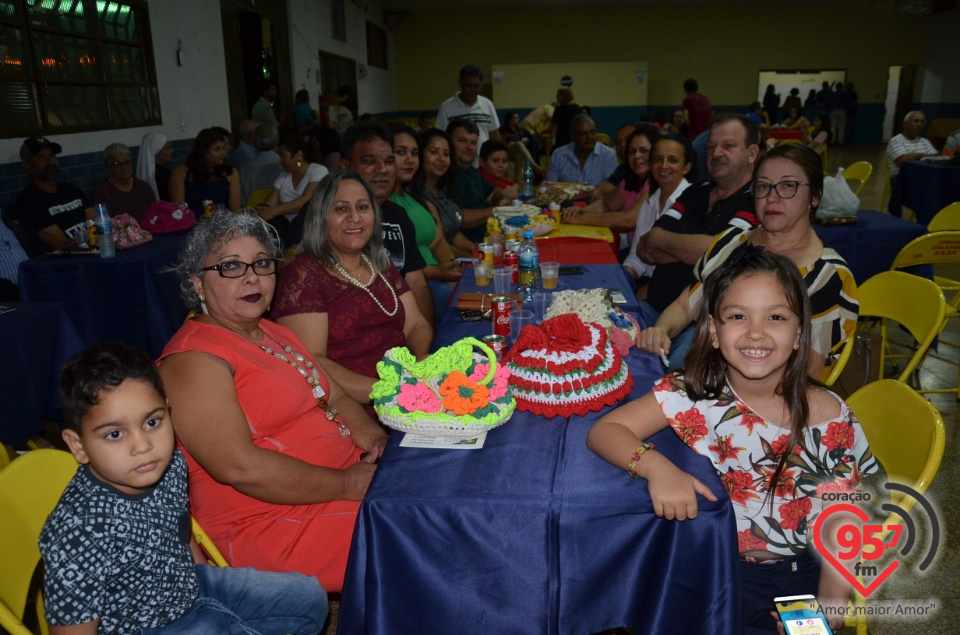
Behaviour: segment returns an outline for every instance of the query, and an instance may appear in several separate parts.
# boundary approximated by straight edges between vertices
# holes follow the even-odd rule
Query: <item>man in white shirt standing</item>
[[[489,138],[500,139],[499,129],[500,125],[496,110],[491,100],[479,94],[484,76],[480,68],[472,65],[468,65],[461,68],[459,75],[460,92],[450,98],[441,104],[438,111],[435,126],[442,130],[446,130],[449,122],[455,119],[466,119],[476,124],[479,130],[478,148]],[[473,167],[478,167],[478,158],[474,158]]]
[[[901,164],[906,161],[917,160],[925,156],[936,156],[938,152],[928,139],[919,136],[926,122],[924,114],[919,111],[911,111],[905,116],[901,133],[890,139],[886,151],[890,176],[892,181],[899,173]]]

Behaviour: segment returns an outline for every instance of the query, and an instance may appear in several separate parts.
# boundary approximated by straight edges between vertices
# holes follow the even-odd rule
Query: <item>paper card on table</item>
[[[411,447],[431,449],[479,449],[483,447],[487,433],[483,431],[475,437],[469,438],[447,437],[438,437],[427,435],[416,434],[408,432],[401,441],[400,447]]]
[[[619,289],[608,289],[610,296],[610,300],[616,304],[626,304],[627,300],[623,294]]]

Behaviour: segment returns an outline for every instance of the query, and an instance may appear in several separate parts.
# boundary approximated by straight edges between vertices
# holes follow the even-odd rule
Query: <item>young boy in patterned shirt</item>
[[[41,531],[40,546],[45,565],[44,582],[46,617],[54,635],[147,633],[164,635],[194,633],[303,634],[320,632],[327,614],[326,594],[315,578],[295,573],[270,573],[247,568],[220,568],[209,565],[192,536],[184,457],[175,446],[173,429],[162,383],[155,366],[145,353],[115,341],[94,346],[68,360],[61,374],[61,399],[68,427],[62,436],[81,466]]]

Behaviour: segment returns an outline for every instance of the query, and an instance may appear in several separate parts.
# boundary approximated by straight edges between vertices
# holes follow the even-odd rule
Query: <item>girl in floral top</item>
[[[803,280],[791,260],[750,247],[709,276],[705,285],[705,297],[685,370],[663,377],[648,394],[607,414],[597,422],[587,438],[588,447],[613,464],[625,467],[633,476],[646,478],[656,514],[671,520],[695,519],[698,494],[715,501],[709,488],[692,476],[681,471],[643,440],[669,425],[688,446],[712,461],[736,511],[741,568],[742,613],[746,633],[776,632],[773,597],[817,593],[822,606],[846,607],[851,586],[831,567],[821,568],[810,552],[816,518],[831,502],[821,500],[822,485],[841,486],[845,492],[858,488],[862,476],[878,469],[859,424],[840,397],[812,383],[806,372],[811,346],[810,303]],[[831,516],[821,533],[825,544],[836,554],[835,537],[840,524],[851,522],[850,514]],[[831,626],[843,627],[843,618],[832,612]]]

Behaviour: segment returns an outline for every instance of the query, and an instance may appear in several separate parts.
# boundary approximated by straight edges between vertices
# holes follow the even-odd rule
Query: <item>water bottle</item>
[[[95,208],[95,216],[94,220],[97,231],[97,244],[99,248],[101,258],[113,258],[116,254],[115,245],[112,230],[112,223],[107,208],[104,204],[97,204]]]
[[[519,286],[530,288],[536,287],[537,283],[539,266],[539,253],[538,248],[534,239],[532,230],[525,230],[523,233],[523,240],[518,249]]]
[[[526,198],[532,198],[534,195],[534,173],[530,161],[526,161],[526,166],[523,174],[524,178],[524,182],[522,190],[522,195]]]

